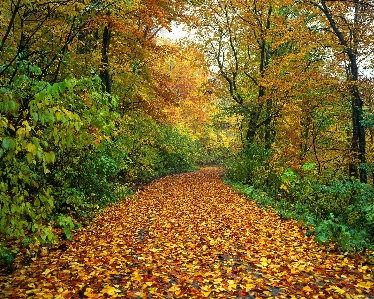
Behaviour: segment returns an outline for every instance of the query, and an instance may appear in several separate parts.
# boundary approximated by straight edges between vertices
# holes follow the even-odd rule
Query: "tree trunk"
[[[257,133],[258,126],[258,122],[261,112],[263,104],[257,104],[249,113],[248,127],[245,138],[248,145],[252,144]],[[264,94],[264,89],[260,88],[259,92],[259,96],[263,96]]]
[[[103,91],[110,93],[112,92],[112,80],[109,68],[109,54],[108,56],[111,36],[111,31],[108,25],[104,28],[103,36],[102,53],[100,77],[102,80],[103,87]]]
[[[366,163],[366,158],[365,154],[366,150],[366,141],[365,128],[362,124],[363,118],[362,112],[363,106],[363,101],[361,97],[357,86],[356,85],[358,78],[354,77],[358,76],[356,68],[356,74],[352,74],[352,78],[349,83],[351,84],[350,89],[351,94],[352,98],[351,102],[352,110],[352,140],[351,145],[354,158],[358,160],[360,164]],[[362,168],[358,168],[356,163],[351,163],[349,169],[350,175],[355,177],[359,176],[361,183],[367,183],[367,174],[366,169]],[[354,59],[350,59],[351,65],[356,65],[355,56]],[[354,67],[351,66],[352,72]]]
[[[360,4],[356,2],[355,4],[354,19],[354,27],[349,29],[349,38],[347,41],[342,32],[339,28],[326,4],[325,0],[321,0],[321,6],[317,5],[325,15],[334,33],[337,37],[341,45],[345,47],[345,51],[348,56],[349,62],[349,68],[347,68],[347,79],[351,96],[352,121],[352,134],[351,149],[355,158],[361,165],[366,163],[366,143],[365,128],[362,122],[363,118],[362,110],[363,106],[363,101],[360,95],[359,89],[357,84],[359,80],[357,60],[357,50],[359,43],[359,39],[356,35],[355,28],[359,25],[360,11]],[[362,183],[367,183],[367,174],[366,169],[358,166],[356,160],[349,165],[349,175],[359,178]]]

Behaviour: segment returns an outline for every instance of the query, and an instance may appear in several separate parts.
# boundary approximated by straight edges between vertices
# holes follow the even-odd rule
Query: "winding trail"
[[[363,264],[359,259],[353,259],[341,253],[330,253],[317,245],[312,238],[304,235],[305,231],[292,220],[281,220],[274,212],[261,210],[255,203],[246,199],[221,182],[220,177],[222,170],[218,168],[205,168],[196,172],[169,176],[158,180],[137,193],[134,199],[124,201],[119,205],[109,207],[106,212],[100,215],[92,225],[77,232],[67,250],[52,250],[44,254],[29,266],[16,271],[10,276],[0,276],[0,298],[205,298],[374,298],[373,266]]]

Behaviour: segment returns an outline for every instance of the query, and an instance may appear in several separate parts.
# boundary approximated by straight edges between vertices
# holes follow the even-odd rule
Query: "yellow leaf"
[[[135,270],[132,274],[133,278],[132,280],[140,281],[142,278],[137,269],[136,272]]]
[[[205,291],[209,290],[211,286],[209,285],[204,285],[200,288]]]
[[[363,281],[355,285],[356,287],[365,288],[365,289],[370,290],[370,289],[373,284],[372,282],[368,281],[365,282]]]
[[[227,288],[229,292],[230,291],[236,289],[237,285],[234,280],[228,280],[228,282],[227,280],[228,284]]]
[[[303,286],[303,290],[307,292],[313,292],[313,291],[308,285],[304,287]]]
[[[252,290],[257,286],[255,284],[251,283],[247,283],[245,286],[245,288],[247,292]]]
[[[51,269],[47,269],[42,273],[45,275],[49,274],[51,271]]]
[[[91,298],[93,294],[92,295],[93,289],[88,287],[88,289],[87,287],[84,293],[84,297],[85,295],[86,297]]]
[[[211,290],[207,290],[209,291],[201,291],[201,292],[205,297],[209,297],[209,296],[211,292]]]
[[[290,192],[289,191],[286,185],[282,184],[281,183],[280,189],[285,190],[286,192]]]
[[[263,267],[267,267],[268,266],[268,262],[267,258],[263,257],[260,259],[261,264]]]
[[[171,285],[173,286],[169,288],[168,291],[175,293],[173,294],[179,295],[181,291],[178,285]]]
[[[343,294],[346,292],[344,290],[336,286],[332,286],[330,287],[333,291],[334,289],[334,292],[341,294]]]
[[[36,155],[37,150],[36,146],[32,143],[31,142],[26,145],[26,149],[27,151],[32,153],[32,154]]]
[[[101,291],[101,293],[111,295],[115,295],[118,291],[115,287],[109,286],[105,286]]]

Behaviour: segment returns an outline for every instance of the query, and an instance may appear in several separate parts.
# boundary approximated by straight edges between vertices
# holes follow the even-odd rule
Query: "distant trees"
[[[365,133],[368,125],[365,121],[365,100],[362,96],[362,79],[359,75],[360,62],[370,55],[372,47],[372,17],[373,9],[367,1],[306,1],[302,2],[286,1],[249,1],[241,0],[233,1],[217,0],[204,5],[201,24],[202,29],[201,42],[210,60],[216,67],[226,87],[227,93],[233,101],[233,113],[241,114],[243,135],[247,146],[262,144],[263,148],[277,152],[291,165],[297,168],[307,161],[313,161],[318,164],[320,170],[337,167],[354,177],[359,177],[362,182],[367,182],[367,171],[370,167],[365,157]],[[327,137],[333,126],[339,127],[339,132]],[[350,145],[345,142],[347,131],[351,132]],[[341,79],[345,71],[346,85]],[[350,109],[345,98],[349,95]],[[341,110],[336,105],[346,107]]]

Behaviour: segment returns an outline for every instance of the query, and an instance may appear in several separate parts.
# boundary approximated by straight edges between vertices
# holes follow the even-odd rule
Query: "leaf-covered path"
[[[97,219],[93,225],[78,232],[67,250],[54,250],[45,253],[29,266],[16,271],[10,276],[0,276],[0,294],[2,298],[164,298],[357,298],[374,298],[374,286],[372,267],[338,253],[329,253],[318,247],[311,237],[304,236],[304,230],[294,222],[281,220],[275,213],[262,210],[221,182],[220,177],[222,170],[215,168],[206,168],[197,172],[170,176],[157,181],[137,193],[136,200],[127,200],[120,205],[111,207]]]

